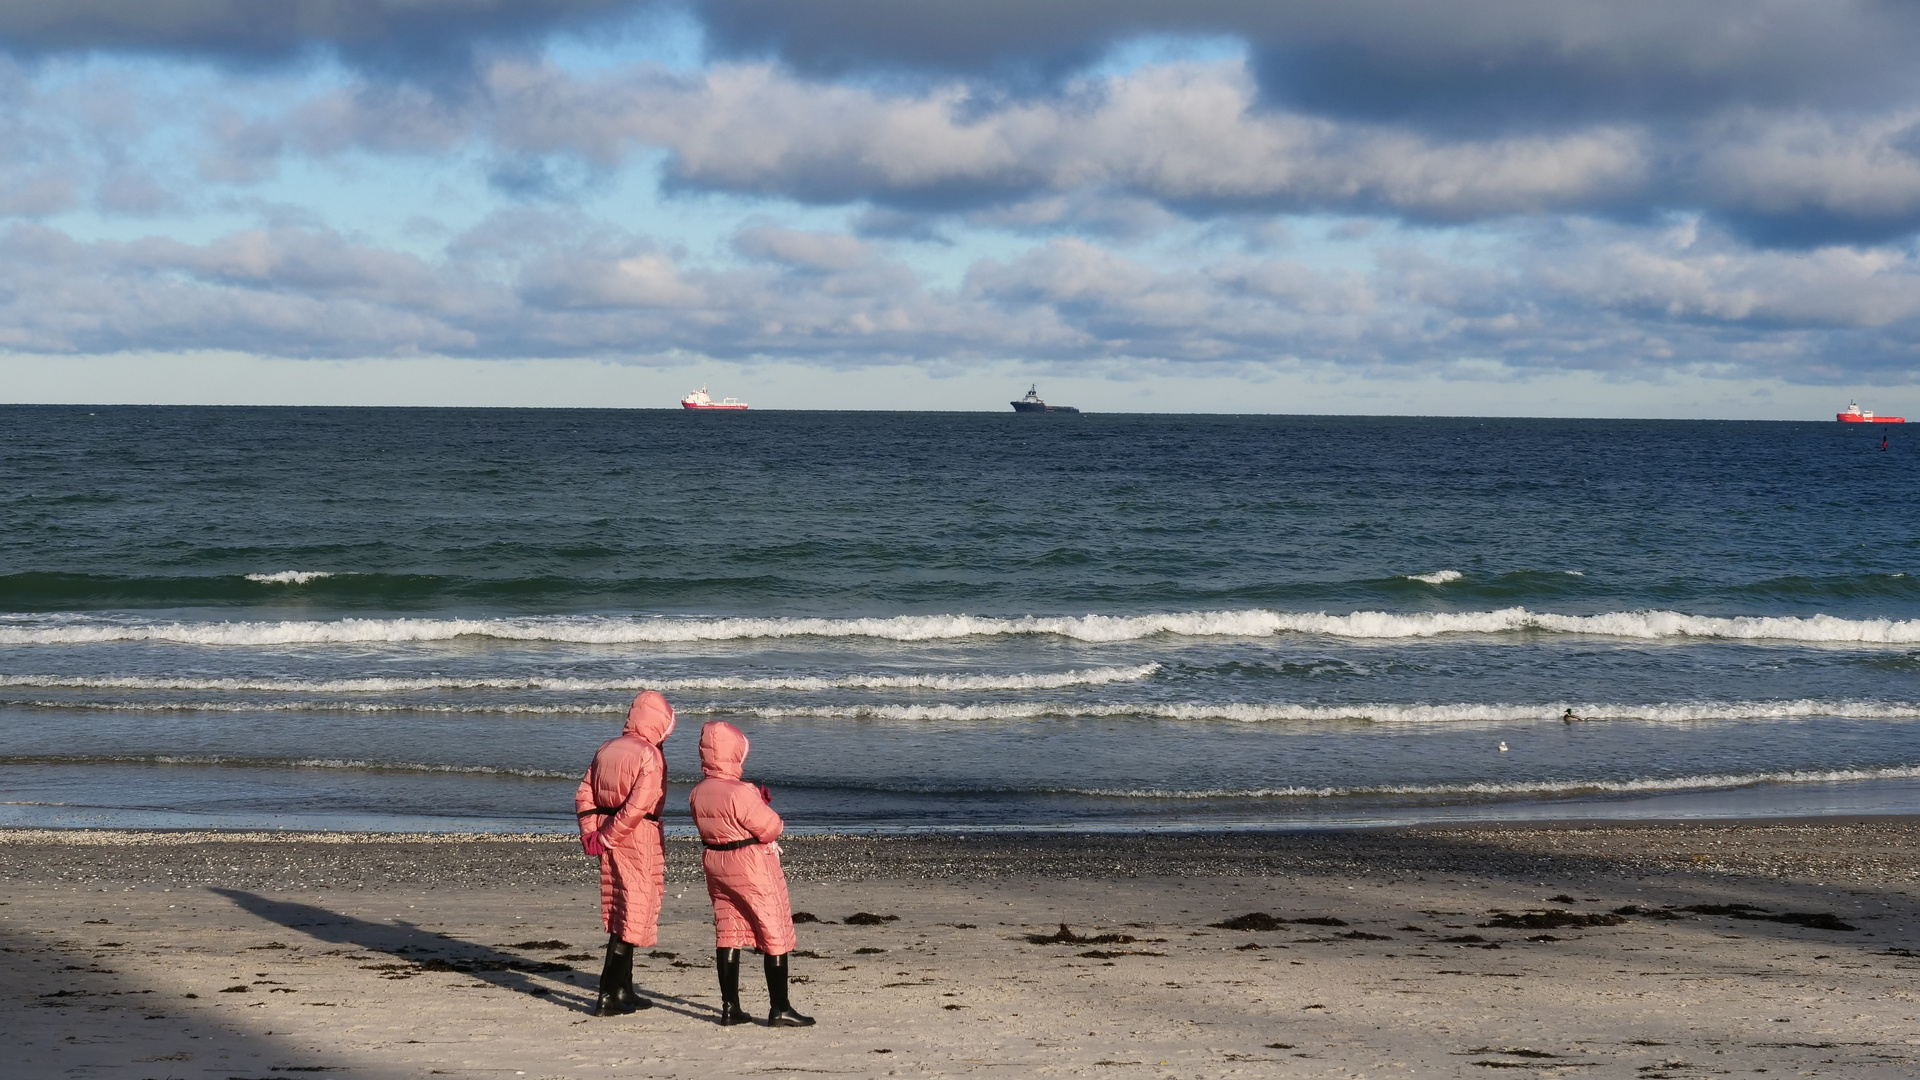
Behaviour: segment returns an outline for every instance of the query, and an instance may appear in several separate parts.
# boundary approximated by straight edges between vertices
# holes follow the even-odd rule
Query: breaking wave
[[[1721,790],[1771,784],[1841,783],[1878,780],[1920,779],[1920,763],[1861,769],[1789,770],[1635,778],[1547,778],[1521,781],[1203,789],[987,785],[808,782],[778,781],[776,786],[935,795],[1068,795],[1106,799],[1185,800],[1436,798],[1482,797],[1515,798]],[[380,773],[426,773],[573,781],[579,772],[479,764],[454,764],[338,758],[262,758],[214,755],[156,754],[100,755],[0,755],[0,766],[143,765],[271,769],[322,769]],[[692,783],[697,777],[669,776],[669,783]]]
[[[911,723],[1057,720],[1138,719],[1176,722],[1433,724],[1558,722],[1568,707],[1589,721],[1629,721],[1663,723],[1817,719],[1920,720],[1920,703],[1802,700],[1787,701],[1667,703],[1414,704],[1374,703],[1315,705],[1232,703],[1112,703],[1098,704],[1030,702],[977,704],[762,706],[723,702],[677,704],[681,716],[750,717],[763,720],[814,719]],[[326,713],[457,715],[612,716],[624,713],[624,703],[407,702],[306,699],[272,701],[221,700],[94,701],[73,699],[0,699],[0,705],[53,710],[180,713]]]
[[[1484,782],[1338,787],[1285,787],[1261,789],[1183,790],[1159,789],[1061,789],[1058,793],[1099,797],[1155,799],[1290,798],[1347,798],[1372,796],[1443,797],[1455,796],[1554,797],[1587,794],[1635,793],[1725,789],[1770,784],[1821,783],[1920,778],[1920,764],[1867,769],[1795,770],[1653,778],[1607,779],[1603,778],[1500,782]]]
[[[0,687],[55,689],[108,689],[168,691],[367,694],[442,691],[558,691],[569,692],[716,691],[938,690],[943,691],[994,691],[1043,690],[1147,680],[1161,669],[1158,663],[1082,669],[1061,672],[978,675],[946,673],[897,675],[867,674],[836,676],[698,677],[659,679],[592,679],[553,677],[387,677],[317,680],[287,680],[244,678],[172,678],[129,676],[72,676],[0,675]]]
[[[1920,719],[1920,703],[1799,700],[1792,701],[1625,704],[1548,703],[1544,704],[1424,704],[1360,703],[1328,705],[1225,703],[1054,704],[1046,703],[808,706],[776,707],[696,706],[679,709],[683,713],[720,713],[769,719],[804,718],[904,721],[987,721],[1041,719],[1143,718],[1176,721],[1228,721],[1246,723],[1303,722],[1364,722],[1398,724],[1558,721],[1568,707],[1588,721],[1640,721],[1663,722],[1830,718],[1853,719]]]
[[[306,768],[377,772],[393,772],[515,776],[528,778],[574,780],[580,773],[505,766],[422,763],[336,758],[255,758],[219,755],[141,754],[100,755],[0,755],[0,766],[63,765],[167,765],[242,768]]]
[[[146,641],[205,646],[248,646],[432,642],[468,637],[610,645],[796,638],[869,638],[911,642],[1020,635],[1051,635],[1089,643],[1134,641],[1156,635],[1262,637],[1293,633],[1356,639],[1407,639],[1459,634],[1543,632],[1654,640],[1703,639],[1824,643],[1920,644],[1920,620],[1849,619],[1823,614],[1808,616],[1708,616],[1656,610],[1565,616],[1514,607],[1488,611],[1399,613],[1363,610],[1344,615],[1255,609],[1118,616],[1101,615],[1005,618],[964,615],[919,615],[878,618],[695,618],[594,616],[478,619],[343,619],[327,621],[144,622],[87,616],[29,617],[0,620],[0,645],[87,644]]]
[[[1430,573],[1405,575],[1406,579],[1433,585],[1439,585],[1458,580],[1464,576],[1462,572],[1455,570],[1447,569]]]
[[[305,584],[311,581],[335,576],[331,572],[287,570],[273,573],[251,573],[244,575],[246,580],[264,584]]]

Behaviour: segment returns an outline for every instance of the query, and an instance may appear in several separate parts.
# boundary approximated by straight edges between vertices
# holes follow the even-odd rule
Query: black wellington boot
[[[618,971],[621,1011],[628,1013],[652,1008],[654,1004],[651,1000],[640,996],[636,993],[633,982],[633,945],[622,942],[624,955],[618,961]]]
[[[772,1027],[798,1027],[811,1026],[816,1023],[813,1018],[799,1014],[792,1006],[788,995],[789,953],[776,956],[764,956],[764,967],[771,1005],[768,1024]]]
[[[724,1027],[752,1022],[750,1016],[741,1006],[739,998],[739,976],[740,950],[736,948],[717,948],[715,954],[716,968],[722,1001],[718,1023]]]
[[[635,1010],[627,1001],[633,996],[630,988],[631,980],[632,946],[615,935],[610,935],[606,950],[594,1012],[595,1016],[621,1015]]]

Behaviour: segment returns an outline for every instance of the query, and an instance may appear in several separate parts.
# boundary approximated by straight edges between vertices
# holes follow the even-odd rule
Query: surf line
[[[342,619],[330,621],[244,622],[135,622],[66,615],[50,620],[12,620],[0,625],[0,645],[86,645],[145,641],[219,647],[307,644],[396,644],[445,641],[466,637],[602,645],[806,638],[923,641],[1048,635],[1094,644],[1135,641],[1161,635],[1180,637],[1269,637],[1291,633],[1354,639],[1416,639],[1455,635],[1536,632],[1669,641],[1702,640],[1882,644],[1920,644],[1920,620],[1850,619],[1834,616],[1707,616],[1659,609],[1567,616],[1517,607],[1487,611],[1400,613],[1363,610],[1344,615],[1254,609],[1127,615],[1033,616],[910,615],[869,618],[702,618],[571,616],[510,619]]]

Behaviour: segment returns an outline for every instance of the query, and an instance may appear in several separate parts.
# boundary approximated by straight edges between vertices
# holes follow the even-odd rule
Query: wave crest
[[[756,706],[739,703],[685,703],[675,708],[683,716],[749,717],[769,721],[817,719],[914,723],[1116,719],[1137,719],[1175,722],[1443,724],[1450,723],[1557,723],[1567,707],[1591,721],[1629,721],[1663,723],[1815,719],[1920,720],[1920,703],[1799,699],[1790,701],[1661,703],[1424,704],[1364,703],[1325,705],[1233,703],[1013,703],[809,706]],[[326,700],[308,698],[276,701],[116,701],[0,699],[0,705],[57,710],[176,713],[342,713],[451,715],[616,716],[625,710],[619,701],[599,703],[425,702]]]
[[[927,690],[954,691],[1043,690],[1149,680],[1162,667],[1157,662],[1137,665],[1037,673],[981,674],[938,673],[898,675],[866,674],[831,676],[698,677],[659,679],[594,679],[551,677],[385,677],[319,680],[99,676],[0,675],[0,687],[44,689],[109,689],[169,691],[368,694],[440,691],[560,691],[564,692],[727,691]]]
[[[1852,719],[1920,719],[1920,703],[1800,700],[1768,702],[1483,704],[1479,703],[1430,704],[1368,703],[1321,705],[1226,703],[1051,704],[1040,703],[808,706],[776,707],[692,706],[678,710],[684,713],[717,713],[775,720],[783,718],[955,722],[1051,719],[1143,718],[1176,721],[1224,721],[1244,723],[1309,722],[1364,722],[1394,724],[1558,722],[1568,707],[1591,722],[1612,720],[1663,722],[1831,718]]]
[[[272,573],[251,573],[244,575],[246,580],[264,584],[305,584],[311,581],[335,576],[330,572],[286,570]]]
[[[775,781],[781,786],[934,795],[1070,795],[1121,800],[1301,800],[1391,798],[1528,797],[1553,798],[1595,794],[1660,793],[1741,788],[1769,784],[1843,783],[1878,780],[1920,779],[1920,763],[1872,768],[1815,770],[1779,770],[1744,773],[1622,778],[1546,778],[1525,781],[1210,789],[908,784]],[[152,765],[227,768],[311,769],[513,777],[538,780],[573,781],[578,772],[508,766],[334,758],[254,758],[218,755],[150,754],[98,755],[2,755],[0,765]],[[698,777],[669,776],[670,783],[691,783]]]
[[[66,645],[148,641],[203,646],[253,646],[435,642],[467,637],[605,645],[679,643],[804,637],[885,639],[905,642],[1047,634],[1093,644],[1132,641],[1156,635],[1266,637],[1293,632],[1356,639],[1406,639],[1449,635],[1542,632],[1657,640],[1699,639],[1888,644],[1920,644],[1920,620],[1848,619],[1835,616],[1708,616],[1656,610],[1565,616],[1514,607],[1489,611],[1400,613],[1361,610],[1344,615],[1259,609],[1124,615],[989,617],[960,614],[854,618],[693,618],[592,616],[482,619],[350,618],[329,621],[152,623],[85,616],[13,618],[0,622],[0,645]]]

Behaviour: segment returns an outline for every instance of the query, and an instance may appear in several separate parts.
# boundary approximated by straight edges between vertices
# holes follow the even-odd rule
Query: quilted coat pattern
[[[648,691],[636,696],[621,735],[601,745],[576,792],[575,803],[582,833],[597,829],[608,850],[600,858],[601,908],[605,931],[639,947],[657,944],[659,915],[664,892],[664,844],[660,816],[664,806],[666,770],[661,745],[674,729],[675,717],[672,708],[659,692]]]
[[[731,850],[705,850],[703,862],[709,895],[714,907],[717,948],[753,948],[773,957],[793,951],[797,943],[778,843],[784,823],[755,787],[740,779],[749,746],[746,736],[731,724],[717,721],[704,724],[699,746],[704,777],[693,789],[688,802],[702,841],[709,845],[756,841]]]

